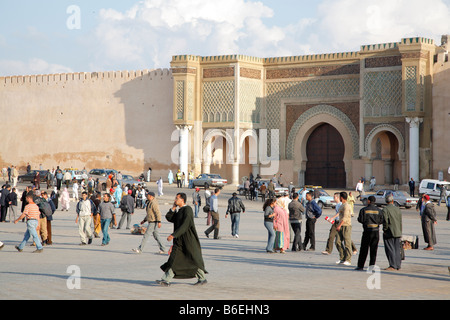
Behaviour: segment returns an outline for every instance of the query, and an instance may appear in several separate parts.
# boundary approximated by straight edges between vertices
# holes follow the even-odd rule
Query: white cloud
[[[178,54],[218,55],[231,54],[243,54],[261,57],[283,56],[346,51],[357,51],[361,45],[367,44],[400,41],[401,38],[418,36],[429,37],[439,40],[440,35],[447,33],[450,29],[449,7],[441,0],[430,0],[426,2],[419,0],[322,0],[317,7],[316,16],[302,19],[286,26],[269,26],[266,20],[274,17],[274,11],[260,2],[240,0],[211,0],[207,1],[199,0],[146,0],[137,3],[124,13],[111,9],[103,9],[100,14],[100,22],[96,30],[96,58],[93,64],[100,69],[116,69],[125,66],[136,69],[143,68],[168,67],[172,56]]]
[[[30,75],[39,74],[48,74],[69,73],[73,72],[71,68],[62,65],[54,64],[49,63],[44,60],[37,58],[31,58],[26,62],[18,60],[10,60],[4,59],[0,60],[0,76]]]
[[[318,14],[314,32],[321,43],[315,42],[314,46],[319,50],[330,50],[337,51],[358,50],[360,45],[390,42],[397,42],[404,38],[417,36],[439,40],[440,36],[450,31],[450,13],[448,4],[441,0],[380,0],[376,1],[364,0],[324,0],[318,7]]]
[[[269,27],[264,24],[262,19],[273,17],[273,10],[259,2],[239,0],[211,0],[207,1],[199,0],[188,1],[180,0],[147,0],[138,3],[124,13],[111,9],[105,9],[100,12],[100,23],[96,30],[96,66],[104,68],[111,68],[119,64],[139,67],[167,67],[173,55],[182,54],[217,55],[241,53],[257,55],[260,50],[275,49],[277,42],[284,38],[284,32],[279,27]]]

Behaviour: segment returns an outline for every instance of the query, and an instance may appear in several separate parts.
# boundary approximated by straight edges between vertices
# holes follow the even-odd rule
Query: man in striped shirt
[[[39,223],[40,213],[39,208],[34,202],[32,193],[27,193],[26,200],[28,204],[25,208],[21,216],[13,222],[16,224],[21,220],[26,217],[27,219],[27,231],[25,232],[23,240],[19,246],[16,246],[16,249],[21,253],[26,244],[30,237],[32,237],[36,245],[36,250],[32,253],[40,253],[43,251],[43,247],[41,243],[40,238],[38,235],[39,227]]]

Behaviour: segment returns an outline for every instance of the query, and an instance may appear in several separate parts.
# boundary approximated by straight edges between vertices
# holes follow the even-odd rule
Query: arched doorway
[[[319,185],[328,188],[346,188],[346,174],[344,161],[345,147],[343,138],[337,129],[328,123],[324,123],[319,125],[311,134],[307,142],[306,151],[308,160],[306,165],[305,180],[305,185]]]

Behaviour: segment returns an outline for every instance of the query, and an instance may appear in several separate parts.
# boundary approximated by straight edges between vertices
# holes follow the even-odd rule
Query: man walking
[[[34,197],[32,193],[28,193],[26,197],[27,204],[22,214],[18,219],[13,222],[16,224],[26,217],[27,219],[27,231],[25,232],[23,240],[20,245],[15,247],[19,252],[22,252],[26,244],[30,237],[32,237],[36,246],[36,250],[32,253],[39,253],[43,252],[43,247],[41,243],[40,238],[38,235],[39,229],[39,223],[40,211],[38,206],[34,202]]]
[[[130,229],[131,225],[131,218],[134,213],[134,199],[131,194],[132,194],[132,190],[128,190],[128,194],[121,199],[120,207],[122,212],[122,215],[117,229],[121,229],[122,226],[125,220],[126,217],[127,220],[127,224],[126,229]]]
[[[339,223],[336,228],[337,232],[336,246],[340,256],[340,260],[336,262],[342,264],[347,266],[351,265],[352,251],[352,246],[351,233],[352,229],[351,220],[351,208],[347,201],[348,196],[347,192],[340,192],[340,200],[342,204],[339,209]]]
[[[216,188],[210,198],[210,213],[212,220],[212,225],[205,231],[205,235],[209,238],[209,234],[214,231],[214,239],[220,239],[219,236],[219,231],[220,225],[219,221],[218,204],[218,196],[220,193],[220,189]]]
[[[100,203],[98,207],[98,213],[100,216],[101,226],[102,234],[103,232],[102,246],[108,245],[110,241],[109,230],[109,226],[112,220],[114,225],[117,225],[114,211],[115,209],[114,205],[111,202],[111,196],[109,193],[105,193],[103,197],[103,202]]]
[[[15,188],[17,185],[19,173],[16,167],[17,166],[12,166],[11,171],[12,171],[11,176],[12,174],[13,187]]]
[[[142,226],[145,222],[149,222],[148,223],[147,229],[140,244],[138,248],[131,250],[137,253],[142,253],[151,233],[159,246],[159,254],[165,254],[166,250],[164,244],[163,244],[158,231],[161,227],[161,214],[158,203],[153,192],[149,192],[147,195],[147,199],[148,201],[146,209],[147,215],[141,223]]]
[[[379,241],[379,226],[382,225],[384,220],[382,211],[375,204],[376,200],[374,196],[368,196],[368,205],[360,210],[358,218],[358,222],[362,224],[363,228],[360,250],[357,266],[355,270],[363,270],[366,259],[370,249],[369,268],[375,266],[377,254],[378,245]]]
[[[42,198],[46,201],[47,201],[51,209],[52,214],[48,216],[47,217],[47,222],[46,220],[47,226],[47,240],[45,244],[47,245],[51,245],[53,244],[52,239],[52,229],[51,224],[53,220],[53,215],[56,210],[56,207],[52,199],[49,198],[47,192],[45,191],[44,190],[41,194]]]
[[[92,218],[96,208],[95,205],[91,199],[88,199],[88,195],[87,192],[82,192],[82,199],[78,203],[76,207],[76,211],[77,215],[75,222],[79,225],[79,233],[81,240],[80,246],[81,245],[91,244],[93,239],[93,233],[91,227]]]
[[[194,285],[203,285],[207,283],[206,274],[207,272],[205,268],[199,239],[196,230],[193,215],[192,208],[186,204],[187,198],[185,193],[178,193],[175,199],[173,206],[166,215],[166,219],[170,222],[174,224],[174,231],[167,239],[169,242],[173,240],[173,244],[168,261],[160,267],[164,272],[162,279],[156,281],[162,286],[169,286],[172,278],[182,278],[184,279],[197,277],[198,282]]]
[[[228,205],[225,217],[226,219],[228,216],[228,214],[230,214],[231,220],[231,232],[233,237],[235,238],[239,238],[239,226],[241,209],[245,214],[245,207],[241,199],[237,197],[237,192],[233,192],[232,196],[228,201]]]
[[[200,209],[201,205],[201,203],[200,188],[196,188],[192,196],[193,197],[194,213],[194,217],[197,218],[198,218],[198,213]]]
[[[394,200],[393,196],[390,192],[385,198],[387,205],[383,210],[383,236],[385,251],[389,263],[389,267],[385,269],[389,271],[400,270],[401,266],[401,241],[400,241],[402,234],[402,217],[400,209],[393,204]]]
[[[433,204],[430,200],[429,195],[425,194],[423,197],[424,209],[421,215],[421,221],[424,240],[428,245],[424,250],[434,250],[434,245],[437,243],[435,230],[434,225],[437,224],[436,212]]]
[[[305,238],[303,244],[303,250],[311,251],[315,251],[315,224],[318,218],[321,216],[322,212],[321,208],[317,204],[314,200],[312,190],[306,194],[306,206],[305,210],[306,214],[306,225]],[[308,242],[310,242],[310,248],[306,249]]]

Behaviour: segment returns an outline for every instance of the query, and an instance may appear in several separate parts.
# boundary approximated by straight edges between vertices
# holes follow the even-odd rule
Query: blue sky
[[[243,0],[146,0],[142,1],[130,0],[70,0],[17,0],[0,2],[0,76],[12,75],[149,69],[169,67],[172,55],[181,54],[215,55],[228,54],[243,54],[264,57],[351,51],[356,51],[364,44],[400,41],[404,37],[422,36],[435,39],[439,44],[441,35],[450,33],[450,0],[308,0],[263,0],[259,1]],[[66,11],[72,4],[80,9],[79,19],[80,29],[68,29],[67,20],[74,16]]]

